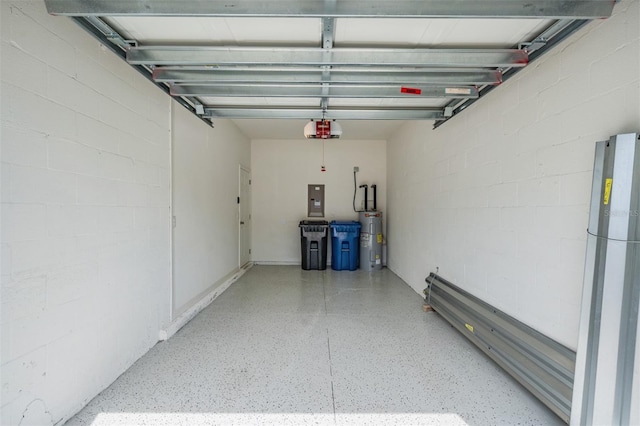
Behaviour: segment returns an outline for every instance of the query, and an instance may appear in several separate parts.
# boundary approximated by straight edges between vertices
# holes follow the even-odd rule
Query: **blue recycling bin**
[[[345,222],[334,221],[330,222],[332,249],[332,270],[348,270],[352,271],[357,269],[359,257],[359,244],[361,224],[355,221]]]

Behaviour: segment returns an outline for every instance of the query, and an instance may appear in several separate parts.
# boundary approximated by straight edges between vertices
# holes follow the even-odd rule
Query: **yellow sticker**
[[[604,200],[604,205],[608,205],[609,203],[610,198],[612,189],[612,185],[613,179],[611,178],[607,178],[605,182]]]
[[[469,331],[473,333],[474,331],[474,327],[471,325],[466,323],[465,326]]]
[[[380,243],[381,244],[383,240],[383,237],[381,233],[378,233],[377,236],[377,243]]]

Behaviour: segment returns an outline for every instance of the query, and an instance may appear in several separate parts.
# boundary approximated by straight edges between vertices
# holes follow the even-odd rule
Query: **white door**
[[[250,171],[241,166],[240,168],[239,187],[239,266],[241,267],[247,264],[251,259],[251,184]]]

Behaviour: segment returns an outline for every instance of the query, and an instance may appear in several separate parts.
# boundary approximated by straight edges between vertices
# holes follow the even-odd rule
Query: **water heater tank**
[[[359,213],[359,220],[361,225],[360,240],[360,269],[365,270],[380,270],[382,267],[382,244],[383,240],[382,227],[382,213],[378,211],[364,211]]]

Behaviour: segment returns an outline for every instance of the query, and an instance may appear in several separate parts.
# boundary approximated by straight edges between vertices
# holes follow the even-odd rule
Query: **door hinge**
[[[237,197],[237,204],[240,204],[240,197]]]
[[[172,227],[175,228],[176,228],[176,216],[172,216]]]
[[[251,254],[251,249],[249,249],[249,254]]]
[[[251,179],[249,179],[249,185],[253,184],[252,183]]]

